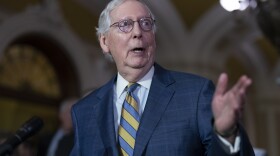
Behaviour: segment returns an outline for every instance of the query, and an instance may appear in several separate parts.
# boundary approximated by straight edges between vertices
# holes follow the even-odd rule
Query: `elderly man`
[[[234,155],[250,156],[254,154],[252,148],[244,130],[238,122],[242,114],[245,93],[252,80],[243,75],[232,88],[227,91],[227,75],[223,73],[219,78],[216,91],[212,82],[204,78],[194,75],[166,70],[154,62],[156,49],[155,33],[156,29],[154,16],[144,2],[137,0],[114,0],[109,3],[100,16],[97,32],[103,53],[112,57],[115,62],[118,72],[116,76],[105,85],[91,93],[81,100],[72,108],[72,116],[75,132],[75,144],[71,156],[98,156],[105,155],[114,156],[118,155],[151,156],[200,156],[207,155],[211,156]]]

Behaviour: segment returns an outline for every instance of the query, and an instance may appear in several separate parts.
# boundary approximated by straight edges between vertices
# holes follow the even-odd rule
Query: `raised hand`
[[[251,85],[252,81],[251,79],[244,75],[240,77],[236,84],[231,88],[232,89],[227,90],[228,84],[228,78],[227,74],[223,73],[222,73],[219,78],[217,84],[212,103],[212,109],[214,116],[214,125],[217,132],[218,133],[225,136],[233,132],[237,125],[238,120],[241,118],[243,110],[245,103],[246,89]]]

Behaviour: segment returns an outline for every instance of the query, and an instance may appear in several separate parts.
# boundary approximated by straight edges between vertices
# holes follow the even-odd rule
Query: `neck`
[[[138,69],[132,68],[128,70],[124,71],[119,71],[120,75],[126,80],[129,82],[136,82],[138,81],[146,75],[144,74],[147,74],[151,68],[151,66],[148,68],[142,68]]]

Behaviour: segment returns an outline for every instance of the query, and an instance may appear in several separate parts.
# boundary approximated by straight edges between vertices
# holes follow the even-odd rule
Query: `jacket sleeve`
[[[200,92],[200,94],[198,98],[197,121],[197,126],[199,130],[200,137],[204,146],[205,150],[205,155],[210,156],[218,156],[216,155],[223,156],[254,156],[253,148],[252,147],[245,131],[242,127],[243,126],[239,125],[239,135],[241,139],[240,146],[240,150],[238,153],[234,154],[230,154],[229,150],[223,142],[218,138],[217,134],[213,131],[212,121],[211,121],[213,117],[211,104],[212,100],[212,97],[215,89],[214,84],[210,81],[205,81],[205,82]]]

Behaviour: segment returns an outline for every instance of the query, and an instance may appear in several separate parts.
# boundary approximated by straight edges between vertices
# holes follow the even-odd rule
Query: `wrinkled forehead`
[[[146,5],[136,0],[128,0],[118,6],[113,10],[111,11],[110,16],[112,21],[114,21],[124,19],[131,19],[136,20],[143,17],[150,17],[151,15],[149,10]]]

